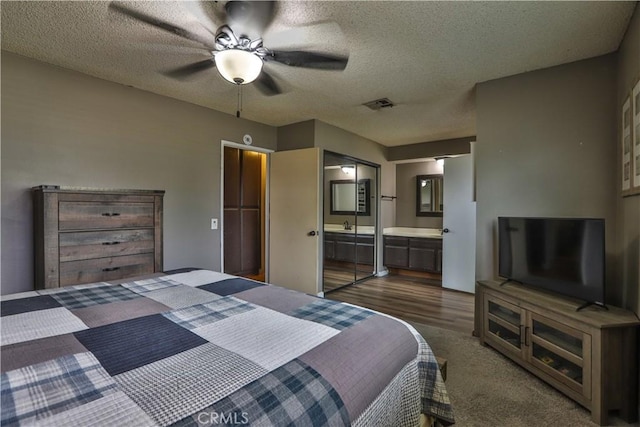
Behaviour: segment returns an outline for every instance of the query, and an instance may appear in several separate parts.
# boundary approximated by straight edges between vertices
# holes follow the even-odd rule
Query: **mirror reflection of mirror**
[[[442,216],[443,210],[443,180],[442,175],[418,175],[416,178],[416,216]]]
[[[354,215],[354,214],[366,216],[370,215],[370,179],[358,180],[357,186],[355,180],[334,180],[330,181],[330,213],[333,215]]]

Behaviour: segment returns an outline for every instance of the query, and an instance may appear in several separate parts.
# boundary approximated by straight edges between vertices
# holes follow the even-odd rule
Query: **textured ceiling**
[[[479,82],[601,55],[617,50],[637,2],[509,2],[287,1],[278,3],[276,18],[264,34],[265,46],[273,48],[300,48],[333,53],[349,53],[349,63],[344,72],[303,69],[270,63],[265,66],[286,93],[269,98],[253,87],[245,87],[243,117],[274,126],[284,125],[310,119],[317,119],[390,146],[475,135],[474,85]],[[102,78],[233,114],[236,108],[236,88],[221,78],[215,68],[202,73],[187,81],[172,80],[158,72],[204,59],[208,56],[197,44],[109,11],[108,2],[94,1],[2,2],[2,49]],[[201,23],[215,30],[215,23],[207,18],[209,9],[222,6],[213,2],[156,2],[124,2],[127,6],[211,38]],[[382,97],[392,99],[396,107],[373,111],[360,104]]]

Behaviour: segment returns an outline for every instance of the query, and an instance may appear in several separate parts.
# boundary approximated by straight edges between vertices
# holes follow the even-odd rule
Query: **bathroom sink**
[[[358,234],[367,234],[374,235],[375,226],[357,226],[353,225],[350,230],[345,230],[344,225],[342,224],[324,224],[324,232],[332,232],[350,234],[354,234],[357,228]]]

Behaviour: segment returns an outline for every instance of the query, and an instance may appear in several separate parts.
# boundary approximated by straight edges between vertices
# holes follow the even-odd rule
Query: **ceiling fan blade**
[[[208,48],[212,50],[214,49],[214,44],[212,40],[209,40],[189,31],[159,19],[135,10],[130,9],[116,2],[111,2],[108,7],[111,10],[153,26],[176,35],[180,37],[195,41],[204,45]]]
[[[215,37],[216,29],[226,21],[226,14],[220,2],[214,1],[185,1],[180,3],[181,6],[191,13],[205,30]]]
[[[272,22],[275,15],[276,1],[256,1],[230,0],[225,5],[225,10],[233,29],[241,34],[252,35],[249,33],[254,32],[260,34],[266,30]]]
[[[167,76],[179,79],[183,79],[191,76],[196,73],[209,69],[214,68],[216,64],[214,58],[209,58],[211,59],[207,59],[170,70],[161,73]]]
[[[265,60],[272,60],[289,66],[329,70],[343,70],[346,68],[348,61],[348,57],[333,55],[321,54],[305,51],[285,51],[277,50],[271,52],[271,55],[266,55]]]
[[[317,44],[318,40],[322,40],[324,45],[346,45],[346,39],[339,25],[333,21],[324,21],[315,23],[308,23],[301,26],[296,26],[277,31],[272,31],[268,32],[263,35],[264,45],[273,50],[283,49],[292,50],[299,50],[311,48]]]
[[[282,93],[281,89],[279,87],[273,78],[273,77],[263,70],[260,75],[255,81],[256,86],[264,95],[271,96],[276,95]]]

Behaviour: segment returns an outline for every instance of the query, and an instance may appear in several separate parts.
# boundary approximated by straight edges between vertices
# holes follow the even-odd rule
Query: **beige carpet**
[[[447,358],[448,364],[446,386],[455,412],[456,426],[462,427],[473,426],[491,427],[496,426],[515,427],[524,426],[551,426],[555,427],[596,426],[590,419],[590,413],[586,410],[511,361],[490,348],[482,346],[477,338],[457,332],[413,323],[414,327],[419,331],[430,345],[437,356]],[[610,425],[623,426],[631,425],[617,419],[610,419]]]

